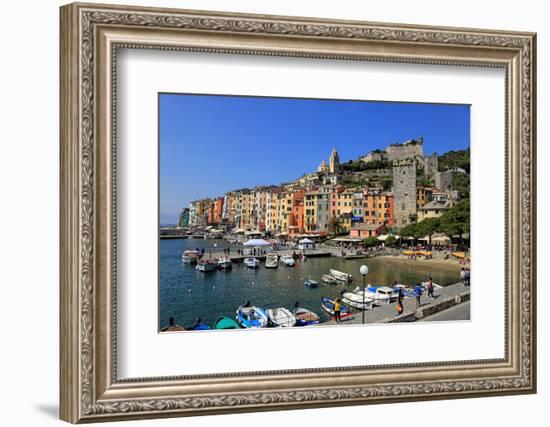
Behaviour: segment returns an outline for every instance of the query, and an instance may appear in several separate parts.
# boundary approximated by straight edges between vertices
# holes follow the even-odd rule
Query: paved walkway
[[[470,320],[470,300],[465,302],[461,303],[434,314],[430,315],[418,320],[419,322],[438,321],[447,321],[451,320],[458,321]]]
[[[365,323],[376,323],[396,315],[396,302],[389,304],[385,304],[380,306],[376,306],[365,312]],[[421,298],[421,304],[424,306],[436,302],[439,298],[452,297],[468,290],[460,283],[455,284],[440,288],[434,289],[435,299],[433,300],[427,297],[427,292],[424,293]],[[348,318],[343,320],[342,324],[362,324],[362,312],[358,311]],[[413,298],[404,298],[404,313],[416,311],[416,298],[412,297]],[[323,324],[336,324],[334,320],[330,320]]]

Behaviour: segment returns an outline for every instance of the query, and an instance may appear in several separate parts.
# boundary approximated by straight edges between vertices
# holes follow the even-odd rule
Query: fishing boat
[[[334,300],[325,297],[321,297],[321,305],[324,311],[328,313],[329,315],[334,316]],[[352,315],[352,312],[350,308],[343,304],[341,304],[340,317],[343,318],[347,317]]]
[[[221,269],[231,269],[233,265],[232,264],[231,258],[227,255],[223,255],[217,259],[218,265]]]
[[[199,252],[195,250],[187,250],[183,252],[182,257],[182,262],[188,264],[193,264],[197,262],[199,254]]]
[[[335,278],[336,280],[344,282],[350,282],[353,280],[353,276],[350,274],[333,269],[329,270],[331,276]]]
[[[337,280],[334,277],[329,274],[325,274],[322,276],[322,280],[324,283],[331,284],[337,284]]]
[[[281,258],[281,262],[287,266],[293,266],[295,265],[295,261],[292,255],[283,255]]]
[[[211,329],[209,325],[203,322],[201,318],[198,318],[195,324],[184,329],[189,330],[209,330]]]
[[[220,317],[216,322],[214,328],[214,329],[218,330],[233,329],[240,329],[240,327],[238,323],[234,320],[228,317],[223,316],[225,317]]]
[[[318,286],[318,282],[314,280],[310,277],[305,281],[305,285],[310,288],[317,288]]]
[[[238,324],[242,327],[247,328],[262,328],[267,327],[268,323],[268,318],[266,313],[264,309],[247,304],[238,308],[236,312],[236,320]]]
[[[307,326],[317,324],[320,322],[320,318],[317,314],[310,310],[301,307],[296,307],[293,312],[296,318],[296,326]]]
[[[203,259],[198,261],[196,266],[196,270],[203,272],[206,272],[213,271],[218,267],[218,263],[216,260],[212,259]]]
[[[296,323],[296,316],[287,309],[285,308],[275,308],[271,309],[267,309],[266,311],[270,324],[276,327],[293,327]]]
[[[359,310],[367,310],[372,308],[374,303],[374,297],[366,292],[364,296],[362,290],[360,293],[352,292],[343,292],[342,295],[343,302],[350,306]]]
[[[244,259],[244,264],[249,268],[258,268],[260,264],[260,262],[258,259],[251,257],[249,257]]]
[[[275,253],[270,253],[266,255],[265,267],[268,268],[277,268],[278,266],[278,255]]]

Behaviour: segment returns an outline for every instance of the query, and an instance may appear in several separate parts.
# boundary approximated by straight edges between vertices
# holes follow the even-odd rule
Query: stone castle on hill
[[[348,233],[352,236],[363,238],[378,232],[381,226],[398,228],[428,218],[441,216],[453,206],[458,199],[457,191],[453,191],[453,174],[459,170],[439,171],[438,154],[425,155],[423,151],[423,138],[388,145],[385,150],[375,150],[353,161],[342,164],[337,149],[333,149],[327,161],[322,160],[315,172],[308,173],[288,183],[231,191],[217,198],[194,201],[184,211],[180,220],[180,227],[218,225],[296,237],[307,233],[324,235]]]

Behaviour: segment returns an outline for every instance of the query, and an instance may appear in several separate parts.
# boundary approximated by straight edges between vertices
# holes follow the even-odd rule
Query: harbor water
[[[237,307],[249,301],[265,309],[275,307],[285,307],[292,309],[296,302],[320,315],[322,321],[328,320],[328,315],[322,310],[320,302],[322,296],[333,298],[339,296],[343,289],[353,290],[357,286],[362,286],[362,279],[358,268],[365,263],[369,268],[366,283],[376,285],[390,285],[396,281],[409,286],[427,280],[430,275],[435,283],[445,286],[460,281],[459,271],[453,271],[433,265],[389,262],[383,258],[373,258],[348,260],[333,256],[329,257],[311,258],[304,262],[297,261],[294,267],[288,267],[281,264],[275,269],[266,269],[263,261],[258,269],[247,268],[243,263],[234,263],[232,270],[221,270],[204,273],[195,270],[195,265],[183,264],[180,256],[186,249],[205,248],[207,257],[209,248],[219,249],[230,247],[232,255],[236,254],[237,247],[224,240],[213,240],[178,239],[160,241],[159,284],[159,329],[167,325],[170,317],[174,317],[176,323],[186,326],[193,325],[198,317],[212,327],[219,317],[224,316],[234,318]],[[353,274],[354,282],[346,284],[329,285],[322,282],[322,275],[328,273],[330,268]],[[320,283],[317,288],[309,288],[303,283],[309,276]]]

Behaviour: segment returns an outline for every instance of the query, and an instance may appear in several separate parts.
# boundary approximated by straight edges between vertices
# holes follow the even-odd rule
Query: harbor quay
[[[412,322],[422,319],[429,320],[429,316],[435,313],[445,310],[458,304],[464,303],[470,299],[470,288],[465,286],[461,283],[456,283],[445,287],[440,287],[435,290],[435,295],[434,299],[429,298],[425,292],[421,297],[421,305],[418,309],[416,298],[412,297],[403,299],[404,312],[400,315],[397,315],[396,307],[397,303],[384,304],[365,311],[365,324],[380,323],[389,323]],[[342,319],[341,324],[362,324],[362,311],[357,311],[351,316]],[[322,324],[329,325],[336,325],[336,323],[332,318]]]

